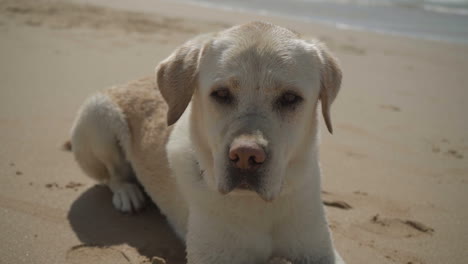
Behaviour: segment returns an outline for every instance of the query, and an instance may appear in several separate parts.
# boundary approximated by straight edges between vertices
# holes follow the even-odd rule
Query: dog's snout
[[[231,146],[229,153],[229,158],[233,163],[236,168],[244,170],[255,170],[261,166],[265,162],[266,158],[266,154],[263,148],[258,144],[254,142],[248,141],[235,141]]]

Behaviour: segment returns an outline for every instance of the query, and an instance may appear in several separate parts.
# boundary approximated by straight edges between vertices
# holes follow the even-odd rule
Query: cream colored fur
[[[148,77],[125,85],[104,90],[87,100],[81,109],[72,129],[72,148],[78,163],[87,174],[109,185],[114,193],[113,202],[117,209],[126,212],[139,209],[143,204],[141,192],[132,180],[136,177],[150,197],[158,206],[180,238],[186,241],[188,264],[232,263],[344,263],[334,249],[320,197],[320,170],[318,158],[318,101],[322,100],[322,114],[331,133],[330,107],[339,90],[341,79],[341,72],[335,60],[321,43],[304,41],[295,33],[283,28],[262,22],[253,22],[213,34],[203,35],[185,43],[156,68],[157,77]],[[256,191],[233,189],[229,180],[234,174],[229,172],[226,150],[233,140],[243,135],[264,145],[269,159],[258,175],[260,179]],[[279,108],[275,102],[287,91],[292,91],[303,98],[300,104],[288,110]],[[210,94],[220,87],[229,89],[234,98],[232,105],[219,105]]]

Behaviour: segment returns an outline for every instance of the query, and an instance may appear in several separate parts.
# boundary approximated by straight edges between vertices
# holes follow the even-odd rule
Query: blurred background
[[[265,15],[283,16],[307,22],[316,22],[334,26],[344,29],[366,30],[374,32],[403,35],[435,40],[458,41],[468,43],[468,0],[463,0],[291,0],[287,1],[281,0],[253,0],[249,1],[239,0],[187,0],[191,2],[205,6],[240,11],[258,12]]]

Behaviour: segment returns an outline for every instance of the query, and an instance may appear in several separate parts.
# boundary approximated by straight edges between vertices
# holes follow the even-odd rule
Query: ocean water
[[[407,36],[426,39],[461,43],[468,44],[468,0],[185,0],[185,1],[205,6],[233,10],[253,12],[269,15],[281,16],[303,21],[316,22],[334,26],[343,29],[352,29]]]

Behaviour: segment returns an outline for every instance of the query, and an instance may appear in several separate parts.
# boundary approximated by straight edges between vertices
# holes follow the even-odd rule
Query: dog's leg
[[[331,238],[330,231],[328,227],[323,206],[320,202],[321,200],[319,196],[315,194],[320,192],[314,189],[318,184],[310,188],[311,192],[303,196],[297,196],[296,202],[295,206],[291,206],[287,209],[288,215],[287,219],[277,224],[276,228],[273,234],[275,248],[274,249],[274,254],[285,258],[296,264],[343,264],[342,259],[335,252]]]
[[[129,146],[128,141],[130,137],[128,126],[123,115],[118,107],[111,100],[107,95],[101,94],[96,94],[87,100],[82,107],[73,127],[71,140],[72,150],[79,165],[89,176],[110,187],[113,193],[113,203],[116,209],[126,213],[139,210],[143,207],[145,198],[142,191],[136,182],[133,170],[130,164],[125,157],[124,146]]]
[[[255,263],[262,264],[266,263],[271,253],[271,240],[268,235],[262,227],[257,225],[251,225],[237,221],[235,216],[229,216],[218,211],[212,213],[208,213],[204,209],[198,212],[190,211],[186,244],[187,246],[187,264],[208,264],[227,263],[234,264]]]
[[[305,235],[296,233],[290,230],[295,236],[283,237],[282,241],[285,245],[289,245],[289,248],[284,248],[275,254],[282,256],[291,261],[291,263],[298,264],[346,264],[333,248],[331,241],[323,236],[320,240],[320,232],[308,232],[309,227],[305,227],[303,232]]]
[[[299,264],[303,263],[322,264],[345,264],[344,260],[341,257],[335,249],[335,258],[327,257],[317,260],[302,259],[293,261],[291,261],[285,258],[280,258],[278,257],[272,258],[266,263],[269,264]]]
[[[121,153],[120,154],[117,160],[113,161],[108,161],[108,165],[107,163],[106,166],[110,176],[109,180],[107,184],[112,191],[113,195],[112,201],[115,208],[122,212],[127,213],[138,211],[143,208],[145,202],[145,198],[142,191],[136,182],[136,178],[133,174],[133,171],[130,164],[126,161]]]
[[[292,262],[284,258],[276,257],[270,259],[269,260],[266,264],[293,264]]]

